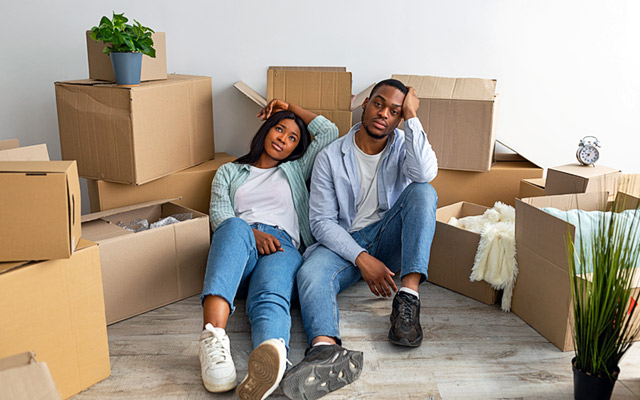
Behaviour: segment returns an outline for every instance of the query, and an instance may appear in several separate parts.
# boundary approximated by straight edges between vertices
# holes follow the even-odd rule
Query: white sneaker
[[[200,338],[199,356],[201,365],[201,373],[203,382],[206,389],[211,392],[223,392],[231,390],[236,387],[237,381],[236,370],[230,352],[230,341],[224,329],[214,327],[208,322]]]
[[[251,354],[248,361],[248,372],[236,391],[237,396],[242,400],[263,400],[273,393],[278,386],[282,378],[286,368],[286,347],[283,339],[270,339],[261,343]]]

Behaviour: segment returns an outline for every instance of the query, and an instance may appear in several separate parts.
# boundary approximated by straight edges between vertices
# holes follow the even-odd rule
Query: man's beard
[[[363,125],[363,127],[366,133],[371,137],[378,140],[383,139],[389,136],[389,133],[377,134],[374,133],[370,131],[367,127],[368,126]]]

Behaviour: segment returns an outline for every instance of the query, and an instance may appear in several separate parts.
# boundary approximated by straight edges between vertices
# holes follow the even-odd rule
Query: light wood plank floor
[[[423,285],[420,290],[422,303],[421,318],[425,336],[422,346],[416,349],[406,349],[393,346],[386,340],[391,300],[373,298],[364,282],[360,283],[339,296],[341,312],[341,328],[345,347],[363,351],[365,356],[364,371],[358,381],[323,398],[329,399],[572,399],[571,352],[562,353],[514,314],[502,312],[498,306],[488,306],[429,283]],[[108,328],[112,371],[112,376],[74,397],[78,400],[102,399],[236,399],[234,392],[218,395],[208,393],[201,384],[198,357],[198,339],[202,324],[199,300],[196,296],[113,325]],[[244,313],[244,302],[239,300],[237,313],[230,319],[228,328],[239,381],[246,375],[248,354],[251,350],[248,320]],[[613,399],[640,399],[640,344],[636,344],[627,354],[621,365],[621,375],[614,392]],[[301,322],[299,309],[294,309],[290,359],[294,364],[303,358],[306,341]],[[286,399],[278,389],[270,398]]]

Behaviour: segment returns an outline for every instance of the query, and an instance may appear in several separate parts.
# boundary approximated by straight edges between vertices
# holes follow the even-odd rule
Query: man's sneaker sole
[[[329,393],[339,389],[357,380],[361,373],[363,368],[363,353],[358,351],[352,351],[343,349],[343,352],[332,359],[316,364],[306,364],[297,366],[290,370],[284,378],[281,385],[283,392],[289,399],[296,400],[316,400]]]
[[[268,397],[277,388],[284,373],[285,368],[281,368],[281,360],[278,350],[272,345],[259,345],[251,354],[248,361],[248,372],[247,376],[238,387],[236,393],[239,399],[244,400],[262,400]]]
[[[412,341],[410,341],[406,338],[402,338],[398,339],[393,335],[391,331],[390,330],[388,337],[389,341],[394,344],[399,346],[410,347],[418,347],[421,345],[422,341],[422,337],[418,337],[418,338]]]
[[[233,380],[231,381],[218,384],[212,384],[208,383],[203,380],[203,383],[207,391],[214,393],[220,393],[229,391],[234,389],[237,385],[237,378],[234,374],[233,376]]]

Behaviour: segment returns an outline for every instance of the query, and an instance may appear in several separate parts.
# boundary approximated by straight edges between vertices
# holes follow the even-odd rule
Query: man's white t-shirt
[[[290,236],[295,247],[298,248],[300,243],[299,227],[297,214],[294,206],[291,189],[287,178],[284,172],[276,167],[265,169],[249,166],[250,174],[244,183],[237,189],[234,200],[234,209],[236,216],[250,224],[259,223],[276,226],[286,231]]]
[[[350,233],[357,231],[372,224],[381,220],[378,210],[379,209],[378,196],[377,173],[381,158],[384,150],[374,155],[369,155],[365,153],[359,148],[355,142],[355,134],[354,137],[354,146],[359,176],[359,192],[356,204],[356,214],[351,226]]]

